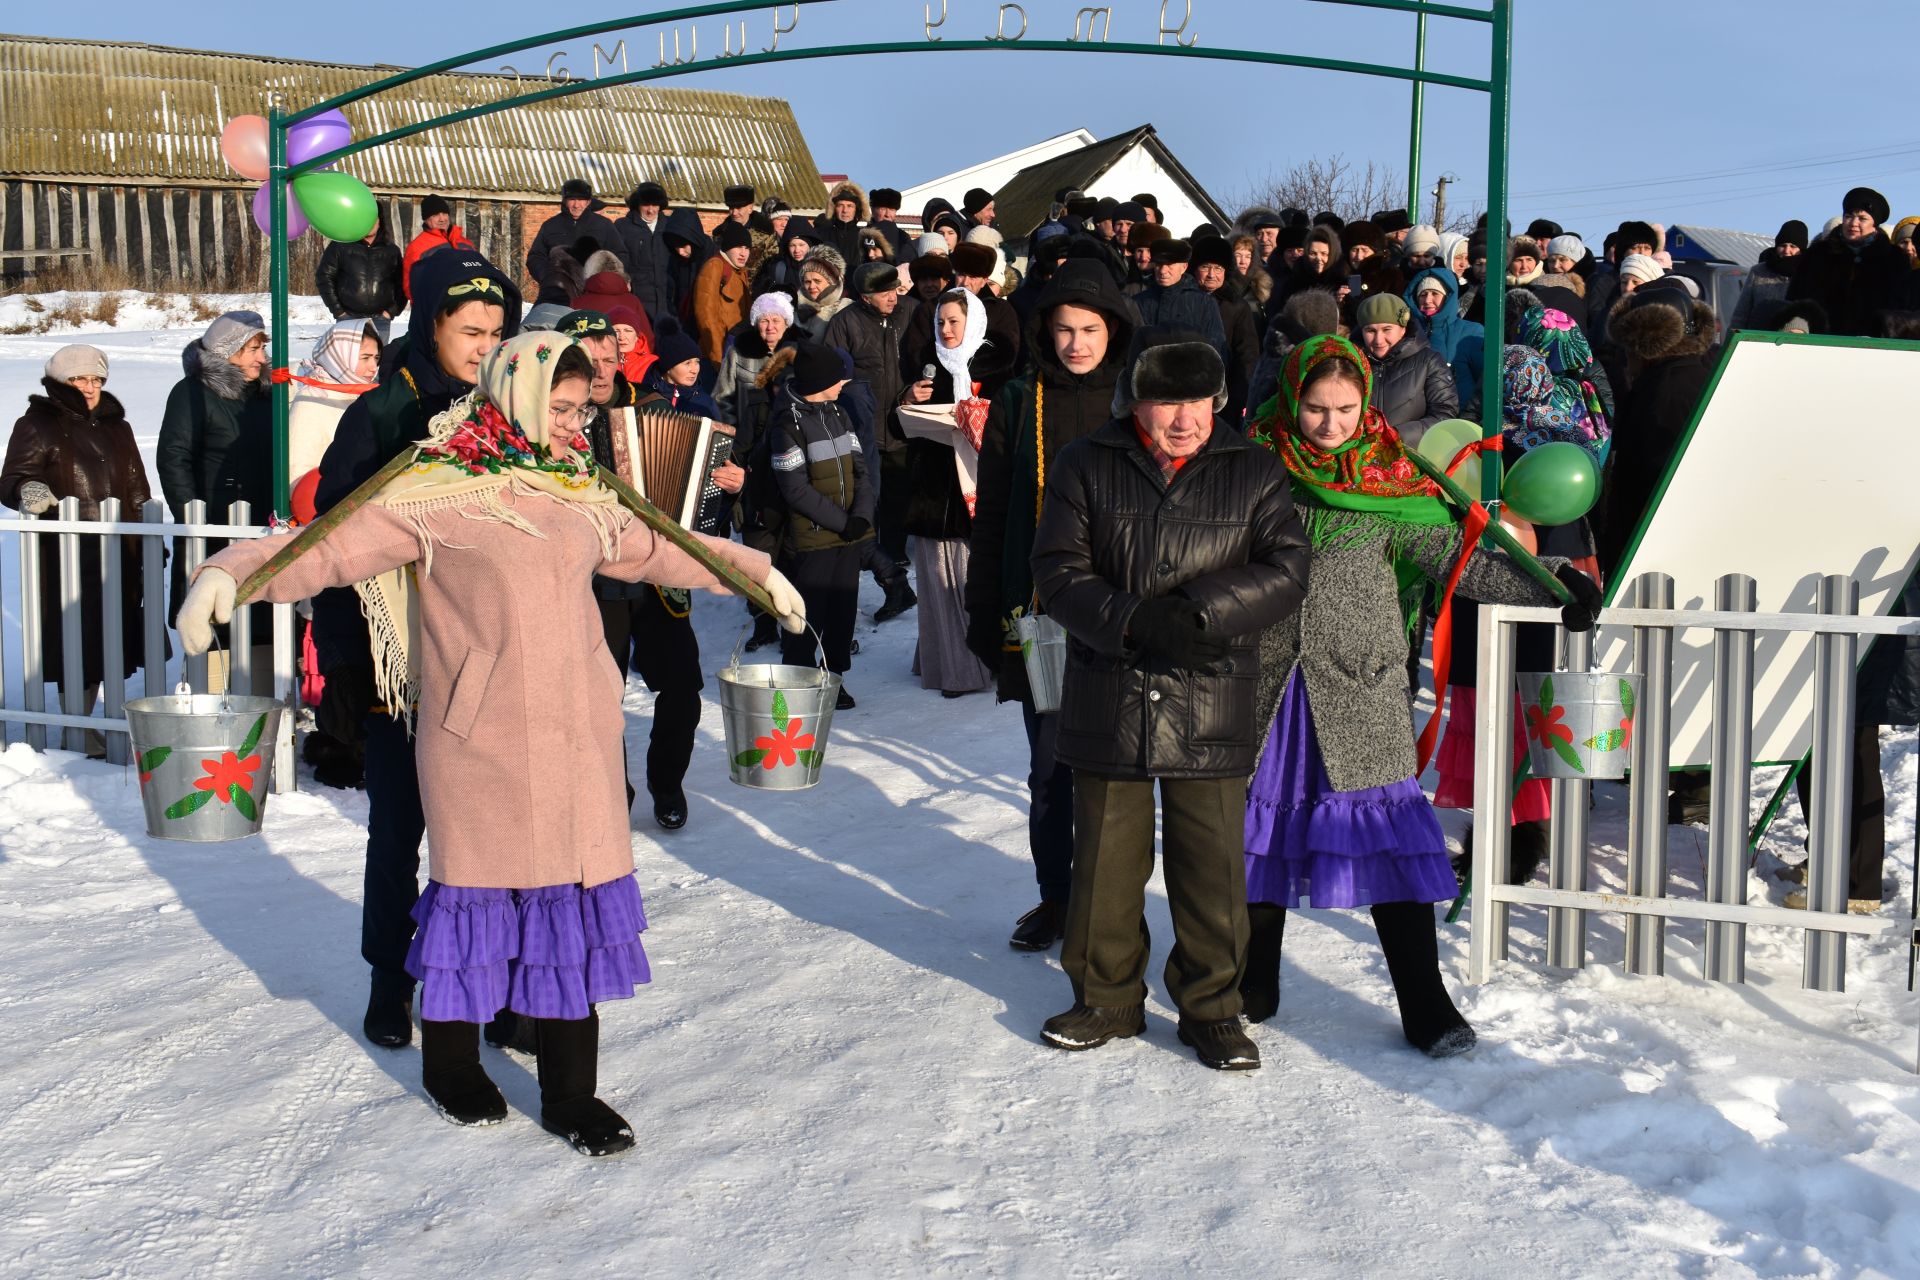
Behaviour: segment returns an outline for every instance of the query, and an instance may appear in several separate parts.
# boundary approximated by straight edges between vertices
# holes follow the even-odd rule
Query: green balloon
[[[298,204],[312,226],[333,241],[349,242],[363,239],[378,223],[378,207],[370,190],[357,178],[335,171],[306,173],[293,181],[293,191]]]
[[[1463,447],[1482,438],[1482,426],[1467,419],[1445,419],[1431,426],[1414,447],[1416,451],[1444,469],[1448,468]],[[1471,496],[1478,497],[1480,484],[1480,458],[1474,457],[1453,473],[1453,477]]]
[[[1600,481],[1598,469],[1587,450],[1571,442],[1554,442],[1529,450],[1506,474],[1501,494],[1510,511],[1542,527],[1570,524],[1587,514],[1598,500]]]

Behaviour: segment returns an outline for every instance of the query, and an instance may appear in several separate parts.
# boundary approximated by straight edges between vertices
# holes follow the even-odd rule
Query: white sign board
[[[1736,572],[1755,578],[1760,612],[1816,613],[1822,576],[1849,573],[1859,585],[1861,615],[1886,616],[1920,557],[1920,344],[1740,333],[1732,339],[1716,382],[1678,453],[1666,487],[1608,588],[1611,604],[1637,605],[1633,583],[1643,573],[1662,572],[1674,579],[1674,605],[1682,610],[1713,609],[1716,579]],[[1813,637],[1775,633],[1755,638],[1754,760],[1798,760],[1811,741]],[[1674,768],[1711,763],[1712,632],[1694,628],[1675,634],[1671,747]],[[1631,667],[1631,632],[1602,627],[1595,650],[1604,669],[1623,672]]]

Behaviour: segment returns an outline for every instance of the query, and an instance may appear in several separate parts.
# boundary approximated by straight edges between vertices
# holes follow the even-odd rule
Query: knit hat
[[[1114,220],[1141,223],[1146,221],[1145,207],[1137,201],[1130,201],[1117,203],[1113,215]]]
[[[612,303],[607,306],[605,313],[610,325],[616,327],[624,325],[638,332],[646,327],[642,312],[628,303]]]
[[[949,250],[944,236],[935,232],[929,232],[916,238],[912,249],[916,258],[931,255],[940,255],[943,259]]]
[[[1546,252],[1548,256],[1564,256],[1577,262],[1586,256],[1586,246],[1578,235],[1570,233],[1553,236],[1549,241]]]
[[[984,189],[976,187],[968,190],[965,194],[962,204],[962,211],[970,219],[994,200],[993,194]]]
[[[1235,268],[1234,250],[1231,241],[1217,235],[1192,240],[1191,262],[1196,267],[1203,265],[1213,265],[1221,267],[1231,274]]]
[[[1156,238],[1151,244],[1149,250],[1150,262],[1156,266],[1165,263],[1189,263],[1193,255],[1192,245],[1184,240],[1169,236],[1162,238]]]
[[[1437,253],[1440,244],[1439,233],[1435,227],[1425,224],[1421,224],[1412,227],[1403,243],[1404,250],[1409,255],[1432,255]]]
[[[1635,244],[1646,244],[1657,250],[1661,247],[1662,239],[1649,222],[1635,220],[1621,222],[1616,232],[1616,246],[1623,250]]]
[[[1618,272],[1622,279],[1633,279],[1643,284],[1661,277],[1664,273],[1656,261],[1646,254],[1629,254],[1619,265]]]
[[[1222,359],[1211,344],[1183,331],[1155,327],[1142,331],[1135,339],[1132,360],[1115,403],[1123,412],[1135,405],[1161,403],[1179,404],[1210,400],[1216,413],[1224,407],[1227,399],[1226,372]]]
[[[688,360],[702,357],[700,345],[694,336],[681,327],[677,320],[666,318],[656,327],[654,348],[657,359],[657,368],[664,371]]]
[[[845,258],[835,246],[828,244],[820,244],[813,247],[802,261],[801,272],[803,276],[810,272],[826,275],[833,289],[839,289],[847,278],[847,266]]]
[[[795,307],[792,297],[783,291],[774,290],[760,295],[754,299],[749,310],[748,320],[756,325],[760,320],[769,316],[778,316],[791,325],[795,319]]]
[[[1382,292],[1371,295],[1364,299],[1356,309],[1354,327],[1356,331],[1369,325],[1380,324],[1390,324],[1406,327],[1410,320],[1410,310],[1404,301],[1394,294]]]
[[[988,277],[994,272],[995,250],[982,244],[963,242],[955,247],[948,257],[953,274],[957,276]]]
[[[1892,239],[1897,244],[1903,244],[1913,239],[1920,226],[1920,216],[1907,216],[1896,223],[1892,232]]]
[[[422,220],[429,219],[437,215],[443,215],[452,216],[452,210],[449,202],[443,197],[437,194],[431,194],[422,198],[420,205]]]
[[[570,178],[564,182],[561,191],[561,200],[581,199],[592,200],[594,194],[591,184],[583,178]]]
[[[723,191],[723,201],[728,209],[733,209],[751,206],[756,203],[755,189],[750,185],[738,184],[726,186]]]
[[[992,226],[980,225],[969,229],[963,239],[967,243],[983,244],[991,248],[1000,249],[1004,243],[1004,235]]]
[[[1508,263],[1522,257],[1528,258],[1538,262],[1541,258],[1541,253],[1534,239],[1529,236],[1519,236],[1512,239],[1509,244]]]
[[[1563,230],[1560,225],[1546,218],[1539,218],[1532,221],[1526,229],[1526,237],[1538,240],[1549,240],[1562,234]]]
[[[47,378],[64,383],[74,378],[92,376],[105,380],[108,376],[108,362],[105,354],[93,346],[82,344],[71,344],[59,348],[46,362],[44,372]]]
[[[1340,232],[1342,242],[1350,249],[1355,246],[1365,246],[1377,254],[1384,253],[1386,248],[1385,237],[1373,222],[1366,220],[1357,220],[1347,224]]]
[[[1803,251],[1808,247],[1809,234],[1806,222],[1796,219],[1784,222],[1775,236],[1775,248],[1785,244],[1791,244]]]
[[[745,226],[731,219],[726,219],[719,224],[713,234],[714,241],[719,250],[724,252],[737,248],[750,248],[752,243],[751,233]]]
[[[897,269],[888,261],[875,261],[861,264],[853,273],[853,292],[862,296],[896,292],[898,285]]]
[[[663,185],[653,181],[643,181],[635,187],[628,200],[628,208],[637,210],[641,205],[665,206],[669,202]]]
[[[609,316],[599,310],[575,309],[559,317],[552,326],[553,331],[579,338],[613,336],[613,323]]]
[[[920,253],[909,264],[910,278],[916,282],[927,280],[949,280],[954,273],[943,242],[938,248]]]
[[[1876,227],[1884,225],[1890,217],[1890,207],[1886,198],[1876,190],[1865,187],[1857,187],[1848,191],[1842,199],[1842,215],[1846,216],[1858,211],[1864,211],[1871,217]]]
[[[1375,213],[1369,220],[1386,236],[1411,229],[1412,223],[1405,209],[1392,209]]]
[[[818,394],[839,383],[847,380],[840,356],[835,349],[814,343],[802,343],[791,367],[790,386],[796,395],[803,396]]]
[[[244,310],[235,310],[222,314],[211,323],[199,341],[204,351],[213,356],[222,359],[230,357],[256,335],[264,333],[266,328],[265,320],[257,313]]]
[[[873,209],[888,208],[898,210],[902,203],[902,196],[900,191],[890,188],[880,187],[874,189],[870,194],[870,204]]]

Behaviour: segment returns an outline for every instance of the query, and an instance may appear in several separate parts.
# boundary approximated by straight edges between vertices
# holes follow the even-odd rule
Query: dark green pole
[[[1482,374],[1482,438],[1496,437],[1503,428],[1502,385],[1505,307],[1505,254],[1508,184],[1507,167],[1511,104],[1510,79],[1512,45],[1511,0],[1493,0],[1489,104],[1489,159],[1487,207],[1487,277],[1483,287],[1485,344]],[[1482,453],[1482,500],[1491,503],[1499,497],[1503,471],[1499,452]]]
[[[1408,191],[1406,211],[1410,221],[1416,224],[1420,223],[1421,189],[1421,158],[1425,80],[1415,79],[1412,84]],[[1417,15],[1415,66],[1415,72],[1425,73],[1425,49],[1428,15],[1423,11]]]
[[[287,139],[287,128],[279,94],[273,94],[269,107],[270,175],[270,232],[269,236],[271,313],[270,322],[271,368],[275,370],[289,367],[289,301]],[[275,380],[269,388],[272,399],[272,489],[274,514],[285,520],[290,514],[289,451],[289,383]]]

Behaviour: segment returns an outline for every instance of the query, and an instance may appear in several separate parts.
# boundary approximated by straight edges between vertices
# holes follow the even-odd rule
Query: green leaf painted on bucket
[[[1633,719],[1635,711],[1635,696],[1631,682],[1623,679],[1619,683],[1620,700],[1625,719],[1629,721]]]
[[[1556,753],[1567,766],[1583,774],[1585,770],[1579,755],[1570,742],[1563,741],[1557,738],[1550,738],[1553,748]]]
[[[137,767],[141,773],[151,773],[171,755],[173,749],[169,746],[158,746],[142,754],[139,758]]]
[[[788,705],[784,695],[784,691],[775,690],[772,702],[771,713],[774,726],[777,730],[785,731],[790,721]]]
[[[184,818],[199,810],[213,798],[213,792],[209,790],[201,791],[197,790],[171,805],[164,812],[164,816],[169,819],[179,819]]]
[[[760,765],[767,754],[764,749],[754,748],[739,752],[733,759],[733,764],[738,767],[749,768]]]
[[[258,743],[264,731],[267,716],[263,713],[257,718],[242,744],[237,750],[236,755],[243,759],[251,754]]]
[[[1597,752],[1611,752],[1620,749],[1626,741],[1626,733],[1618,728],[1603,732],[1585,740],[1583,745]]]
[[[1549,675],[1542,680],[1538,697],[1538,707],[1542,715],[1548,715],[1555,706],[1553,678]]]
[[[236,783],[229,785],[229,799],[236,809],[250,822],[257,822],[259,818],[259,811],[250,793]]]
[[[823,756],[823,751],[819,749],[803,749],[796,752],[796,762],[804,768],[814,768],[819,766]]]

